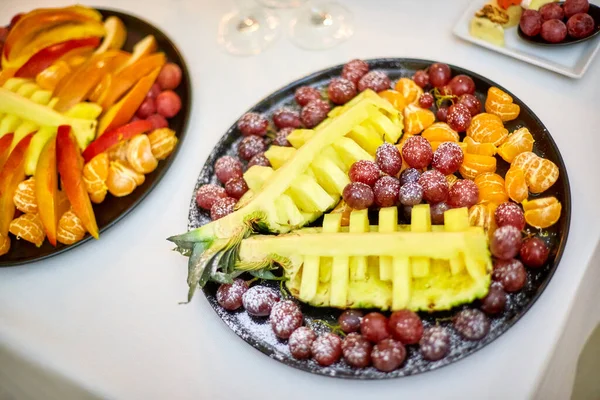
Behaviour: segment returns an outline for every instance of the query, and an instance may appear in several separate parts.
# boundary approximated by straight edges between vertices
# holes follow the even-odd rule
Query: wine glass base
[[[261,8],[255,8],[243,11],[235,11],[226,15],[221,19],[218,30],[218,43],[230,53],[235,55],[246,56],[259,54],[275,42],[279,37],[281,32],[279,18],[274,14],[268,10]]]
[[[282,9],[289,8],[295,8],[300,6],[304,4],[307,0],[258,0],[259,3],[267,7],[272,8],[278,8]]]
[[[321,50],[333,47],[341,43],[351,37],[354,33],[353,26],[354,26],[352,14],[347,8],[335,2],[329,2],[321,5],[317,8],[308,5],[299,10],[296,17],[290,22],[290,38],[299,47],[311,50]]]

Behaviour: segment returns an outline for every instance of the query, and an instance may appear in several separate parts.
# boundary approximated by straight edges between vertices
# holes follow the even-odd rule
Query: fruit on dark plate
[[[208,210],[210,210],[214,203],[218,200],[227,197],[225,189],[217,185],[213,184],[207,184],[200,187],[196,193],[196,202],[199,207]]]
[[[522,262],[516,259],[511,259],[507,260],[494,260],[494,270],[492,276],[495,281],[501,284],[505,291],[510,292],[515,292],[521,290],[526,282],[527,274]]]
[[[244,280],[240,279],[236,279],[230,284],[222,284],[218,289],[216,295],[217,302],[225,309],[229,311],[233,311],[241,307],[242,307],[242,297],[244,293],[248,290],[248,284]]]
[[[565,24],[561,21],[556,19],[552,19],[544,22],[541,29],[541,35],[543,39],[550,43],[558,43],[562,41],[566,38],[567,34],[567,28]]]
[[[371,364],[371,354],[373,346],[369,341],[357,333],[351,333],[345,337],[342,343],[342,349],[343,357],[347,364],[355,368],[365,368]]]
[[[460,74],[462,75],[457,75],[452,78],[449,83],[445,86],[445,90],[451,94],[455,96],[461,96],[465,94],[470,94],[472,95],[475,91],[475,84],[472,78],[466,75]]]
[[[482,339],[486,336],[490,329],[490,320],[482,311],[475,309],[465,309],[457,314],[454,319],[454,326],[457,331],[464,339],[472,341],[477,341]]]
[[[402,158],[400,152],[397,147],[389,143],[385,143],[377,148],[376,155],[376,161],[380,169],[385,173],[389,175],[394,176],[398,174],[402,166]]]
[[[274,333],[279,338],[284,339],[288,339],[292,333],[302,325],[303,321],[303,315],[298,304],[290,300],[283,300],[285,301],[276,302],[273,306],[270,315],[270,323]]]
[[[581,13],[577,13],[569,18],[566,25],[567,31],[570,36],[576,39],[584,38],[588,36],[593,33],[595,24],[594,20],[589,14]]]
[[[313,100],[303,107],[300,118],[304,126],[308,128],[314,128],[326,118],[330,110],[330,107],[328,103],[320,99],[316,99],[318,100]]]
[[[265,316],[269,316],[273,307],[276,302],[279,302],[280,298],[279,293],[272,289],[264,286],[253,286],[246,291],[242,297],[243,305],[249,315],[260,317]]]
[[[390,372],[400,367],[406,358],[406,349],[402,343],[391,338],[388,338],[381,341],[374,346],[371,354],[371,358],[373,366],[380,371],[385,372]]]
[[[524,11],[521,17],[519,25],[524,34],[531,37],[538,35],[541,31],[543,22],[543,19],[539,12],[534,10],[529,9]]]
[[[338,361],[342,355],[342,341],[340,337],[332,333],[326,333],[319,336],[312,342],[311,349],[311,353],[314,360],[321,366],[328,366]]]
[[[391,81],[387,75],[382,71],[370,71],[361,78],[358,83],[358,90],[361,92],[367,89],[370,89],[376,92],[380,92],[389,89],[391,84]]]
[[[554,3],[549,3],[542,6],[539,10],[539,12],[543,20],[546,21],[554,19],[562,20],[565,16],[563,9],[560,4]]]
[[[330,101],[338,105],[342,105],[346,103],[352,99],[357,93],[356,89],[356,85],[351,81],[343,78],[333,78],[328,87],[328,96]]]
[[[503,260],[508,260],[514,257],[518,254],[521,244],[521,231],[517,228],[511,225],[505,225],[495,230],[490,242],[490,249],[493,256]]]
[[[541,239],[537,237],[532,237],[524,240],[521,246],[519,254],[521,260],[525,266],[532,268],[539,268],[545,265],[548,259],[549,255],[549,251],[548,247],[545,242]]]
[[[587,13],[590,5],[588,0],[566,0],[563,6],[564,13],[566,18],[569,18],[576,14],[581,13]]]
[[[354,310],[346,310],[339,315],[338,319],[338,323],[343,332],[348,333],[358,332],[360,330],[361,320],[364,314],[359,310]]]
[[[491,315],[495,315],[501,313],[505,308],[507,300],[507,296],[501,284],[494,281],[490,286],[488,293],[481,301],[481,308],[486,314]]]
[[[361,160],[354,163],[351,167],[349,171],[349,177],[352,182],[359,182],[363,183],[372,187],[375,183],[379,179],[381,175],[381,171],[377,163],[367,160]]]
[[[262,136],[266,135],[268,126],[268,121],[263,115],[253,112],[249,112],[251,113],[244,114],[238,121],[237,125],[243,136],[254,135]]]
[[[449,331],[445,328],[441,326],[435,326],[431,327],[425,328],[421,339],[419,343],[420,347],[420,351],[424,359],[431,361],[436,361],[445,357],[450,349],[450,339],[451,337]]]
[[[374,343],[377,343],[391,336],[388,327],[388,320],[383,314],[376,312],[371,312],[363,317],[361,321],[361,332],[364,337],[368,340]]]
[[[293,357],[297,359],[306,359],[310,358],[311,354],[311,348],[313,343],[317,336],[313,330],[308,327],[302,326],[295,330],[290,336],[288,340],[288,346]]]
[[[446,85],[451,79],[451,71],[450,67],[446,64],[440,63],[434,63],[429,67],[428,71],[429,83],[436,88],[440,88]]]
[[[394,339],[397,340],[406,345],[411,344],[415,344],[419,342],[423,334],[423,325],[418,315],[410,310],[400,310],[392,313],[389,319],[388,327],[391,334]]]
[[[312,87],[306,86],[302,86],[296,90],[295,95],[295,99],[298,104],[302,107],[306,106],[309,103],[314,100],[321,100],[321,96],[319,91]]]
[[[371,187],[363,183],[359,182],[352,182],[346,186],[343,192],[342,196],[345,202],[352,208],[357,210],[369,208],[373,204],[374,200],[374,195],[373,191]]]

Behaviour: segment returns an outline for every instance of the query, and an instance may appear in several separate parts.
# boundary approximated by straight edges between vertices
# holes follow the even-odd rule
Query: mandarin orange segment
[[[18,210],[24,213],[36,213],[38,210],[38,206],[35,193],[35,179],[32,177],[18,184],[13,199],[15,206]]]
[[[38,247],[40,247],[44,241],[45,237],[45,231],[41,220],[38,214],[26,213],[10,222],[9,232],[18,238],[16,239],[22,239],[34,244]]]
[[[451,128],[447,123],[443,122],[436,122],[424,130],[421,135],[430,142],[443,142],[448,141],[457,142],[459,141],[459,137],[458,133]]]
[[[464,160],[462,165],[460,166],[459,171],[463,178],[473,179],[479,175],[488,172],[496,172],[496,158],[491,156],[479,155],[466,153],[464,156]]]
[[[452,174],[448,175],[446,175],[446,181],[448,182],[448,186],[451,188],[458,180],[458,178],[456,175]]]
[[[562,207],[561,203],[554,197],[550,197],[546,198],[542,198],[529,201],[525,200],[523,204],[525,220],[530,226],[540,229],[549,227],[555,224],[560,218]]]
[[[380,97],[385,99],[393,105],[393,107],[402,112],[408,103],[402,93],[395,90],[385,90],[378,93]]]
[[[512,163],[516,156],[525,152],[532,152],[534,141],[533,137],[527,128],[521,128],[508,136],[507,140],[498,148],[498,153],[506,162]]]
[[[478,226],[484,229],[487,233],[490,238],[497,226],[495,220],[494,212],[495,212],[496,205],[492,203],[489,204],[477,204],[471,207],[468,212],[469,216],[469,221],[471,226]]]
[[[127,162],[127,149],[128,141],[122,141],[117,144],[111,147],[107,152],[110,161],[118,161]]]
[[[109,164],[109,158],[107,153],[101,153],[88,162],[84,167],[83,172],[83,180],[87,191],[90,196],[91,201],[97,204],[101,203],[105,199],[107,192],[106,180],[108,176]]]
[[[57,236],[57,240],[61,243],[68,245],[74,244],[83,238],[86,232],[81,221],[75,214],[71,209],[62,215],[59,221],[58,225]]]
[[[466,136],[463,141],[466,145],[466,152],[473,154],[484,155],[489,156],[493,156],[496,154],[497,150],[496,146],[492,143],[480,143],[476,141],[470,137]]]
[[[513,98],[509,95],[496,87],[490,87],[485,103],[485,109],[487,113],[496,115],[503,121],[510,121],[516,119],[520,112],[520,106],[513,103]]]
[[[480,113],[473,118],[467,130],[467,136],[471,137],[475,142],[484,143],[491,143],[497,146],[501,145],[508,136],[508,130],[504,128],[503,122],[498,116],[487,113]]]
[[[477,176],[474,181],[479,190],[479,194],[478,203],[481,204],[491,203],[500,204],[509,200],[505,188],[505,181],[500,175],[493,173],[484,173]]]
[[[539,158],[535,153],[531,152],[524,152],[519,154],[515,157],[511,163],[511,168],[513,167],[522,169],[525,173],[529,169],[533,161]]]
[[[409,104],[418,102],[420,95],[423,94],[423,89],[416,84],[413,80],[406,78],[402,78],[398,80],[395,86],[395,91],[399,92],[404,98],[407,105]]]
[[[538,157],[530,162],[525,172],[525,178],[530,192],[535,193],[542,193],[553,185],[557,180],[559,176],[559,169],[552,161],[539,157]]]
[[[525,174],[521,168],[512,166],[510,167],[505,176],[505,188],[509,198],[518,203],[522,202],[528,198],[528,188],[525,177]]]
[[[413,135],[419,134],[425,129],[431,126],[435,121],[435,117],[434,113],[430,110],[422,108],[414,104],[408,104],[404,109],[403,113],[404,115],[404,132]]]
[[[11,241],[9,236],[7,234],[6,236],[1,233],[0,234],[0,256],[7,254],[10,249]]]

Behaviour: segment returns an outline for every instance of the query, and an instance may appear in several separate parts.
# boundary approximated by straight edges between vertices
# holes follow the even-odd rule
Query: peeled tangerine
[[[478,204],[489,203],[501,204],[509,200],[505,188],[505,181],[500,175],[493,173],[484,173],[477,176],[474,181],[479,190]]]
[[[490,238],[493,234],[493,233],[497,227],[495,220],[495,211],[498,205],[494,203],[488,203],[486,204],[477,204],[473,206],[469,209],[469,221],[471,226],[478,226],[483,228],[487,233]]]
[[[24,213],[37,213],[38,207],[36,198],[35,193],[35,179],[32,177],[18,184],[13,200],[16,208],[20,211]]]
[[[101,153],[88,162],[84,167],[83,172],[83,180],[87,191],[90,197],[91,201],[97,204],[101,203],[105,199],[107,192],[106,179],[107,181],[109,166],[109,158],[107,153]]]
[[[413,135],[421,133],[424,130],[432,125],[435,121],[435,116],[431,110],[424,109],[414,104],[408,104],[404,109],[404,132]]]
[[[538,156],[532,152],[525,152],[518,155],[511,164],[511,168],[519,168],[523,170],[525,174],[525,179],[530,192],[535,193],[542,193],[553,185],[559,177],[559,168],[551,161]]]
[[[68,245],[74,244],[83,238],[86,232],[81,221],[71,209],[64,213],[61,217],[58,224],[57,236],[57,240],[61,243]]]
[[[40,247],[44,241],[45,237],[45,231],[41,220],[38,214],[26,213],[15,219],[10,223],[9,232],[16,236],[19,239],[23,239],[34,244],[38,247]]]
[[[532,152],[534,141],[533,137],[527,128],[521,128],[508,136],[507,140],[498,148],[498,153],[507,163],[512,163],[516,156],[524,152]]]
[[[496,154],[497,150],[496,146],[492,143],[480,143],[466,135],[463,141],[466,145],[466,152],[471,154],[475,154],[489,156],[493,156]]]
[[[497,115],[503,121],[510,121],[516,119],[520,112],[520,106],[513,103],[513,98],[508,94],[496,87],[490,87],[485,103],[485,109],[487,113]]]
[[[496,171],[496,158],[492,156],[479,155],[475,154],[470,154],[468,153],[464,155],[464,160],[462,165],[460,166],[459,171],[463,178],[474,179],[479,175],[488,172],[492,173]]]
[[[122,197],[131,194],[135,189],[135,188],[143,183],[145,179],[144,175],[137,172],[121,161],[114,161],[110,163],[106,184],[109,192],[116,197]]]
[[[155,130],[147,135],[151,145],[152,152],[155,158],[159,160],[163,160],[171,154],[174,149],[176,145],[178,140],[175,135],[175,131],[168,128],[161,128]]]
[[[150,141],[147,135],[141,134],[131,138],[127,147],[127,159],[130,166],[136,171],[141,174],[147,174],[155,170],[159,162],[153,154]]]
[[[505,176],[505,186],[506,192],[510,199],[518,203],[522,202],[528,198],[528,188],[523,170],[519,167],[511,166],[507,172]]]
[[[421,135],[430,142],[444,142],[448,141],[455,142],[459,142],[459,134],[454,130],[445,122],[436,122],[424,130]]]
[[[423,89],[416,84],[412,79],[406,78],[400,78],[395,86],[395,90],[400,93],[405,98],[406,104],[417,103],[420,97],[423,93]]]
[[[530,226],[541,229],[549,227],[555,224],[560,217],[562,207],[560,202],[553,196],[550,197],[540,198],[530,201],[526,200],[522,203],[524,211],[525,220]]]
[[[128,141],[122,141],[117,144],[111,147],[107,152],[109,161],[118,161],[127,162],[127,149]]]
[[[506,139],[508,135],[508,130],[504,128],[501,118],[496,115],[488,113],[480,113],[473,118],[466,132],[467,136],[472,138],[475,142],[484,143],[491,143],[499,147]]]

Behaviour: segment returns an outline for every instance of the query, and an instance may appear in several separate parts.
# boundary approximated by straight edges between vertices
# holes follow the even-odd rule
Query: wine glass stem
[[[233,0],[236,8],[239,12],[240,16],[240,20],[237,26],[237,30],[240,32],[245,33],[253,32],[260,28],[260,25],[256,18],[253,17],[250,11],[253,5],[253,0]]]

